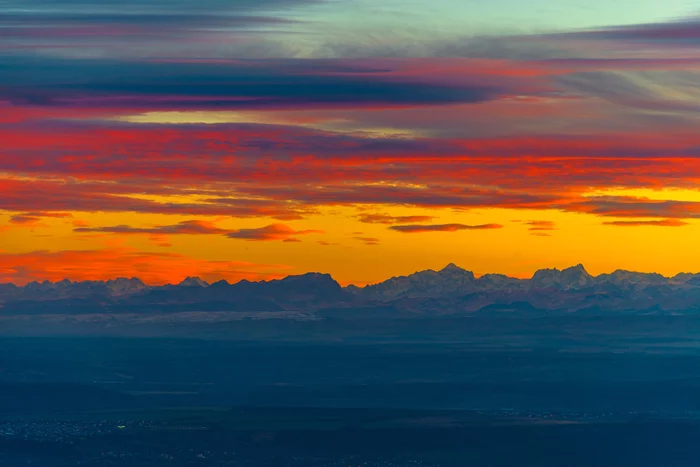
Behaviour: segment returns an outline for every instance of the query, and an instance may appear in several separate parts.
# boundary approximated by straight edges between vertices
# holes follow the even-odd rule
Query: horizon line
[[[263,283],[279,281],[292,277],[298,277],[308,275],[321,275],[328,276],[344,289],[353,286],[362,288],[383,283],[389,280],[426,272],[440,272],[452,267],[471,274],[478,280],[485,276],[496,275],[524,281],[532,280],[538,272],[544,271],[561,272],[574,269],[582,269],[585,273],[594,278],[619,272],[624,272],[638,274],[657,275],[667,279],[673,279],[684,274],[693,275],[700,274],[700,272],[693,272],[681,271],[669,277],[657,272],[651,272],[637,271],[617,268],[609,272],[600,273],[596,275],[590,274],[582,263],[560,269],[555,267],[551,268],[546,267],[537,269],[528,277],[511,276],[496,272],[491,272],[479,274],[450,262],[444,267],[440,269],[424,269],[401,275],[395,275],[377,282],[365,283],[352,282],[342,283],[337,281],[330,272],[310,271],[298,274],[290,274],[283,277],[268,279],[252,280],[244,278],[234,282],[230,282],[224,278],[211,281],[205,280],[198,276],[186,276],[178,282],[154,283],[147,283],[137,276],[119,276],[108,279],[94,279],[74,280],[67,278],[55,281],[34,279],[23,284],[19,284],[11,281],[5,282],[0,282],[0,285],[11,285],[21,288],[33,283],[42,284],[46,283],[55,284],[68,281],[72,284],[90,282],[103,283],[120,280],[137,280],[149,287],[177,286],[189,279],[198,279],[210,285],[220,282],[225,282],[231,285],[235,285],[243,282],[258,283]]]

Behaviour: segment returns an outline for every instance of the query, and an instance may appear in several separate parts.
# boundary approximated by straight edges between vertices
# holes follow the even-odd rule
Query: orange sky
[[[328,208],[303,220],[285,222],[292,232],[320,231],[295,235],[283,235],[260,241],[229,238],[221,234],[75,233],[75,225],[128,225],[149,228],[190,220],[191,216],[87,213],[74,212],[69,218],[45,218],[28,224],[12,224],[6,215],[0,237],[4,250],[0,255],[0,278],[23,283],[33,279],[107,279],[112,277],[136,275],[151,283],[176,282],[189,275],[197,275],[213,280],[265,279],[309,271],[331,272],[339,282],[363,284],[427,268],[439,268],[452,261],[477,273],[498,272],[528,278],[535,269],[546,267],[566,267],[582,261],[593,275],[622,268],[642,271],[655,271],[668,275],[683,271],[696,271],[700,260],[700,250],[695,245],[700,224],[692,221],[682,227],[644,226],[624,227],[604,224],[605,220],[593,215],[544,210],[482,209],[457,213],[450,209],[424,209],[375,206],[369,212],[400,216],[436,216],[430,225],[457,224],[469,225],[498,224],[502,228],[407,233],[390,230],[390,225],[362,223],[357,216],[364,212],[354,207]],[[280,224],[278,220],[258,217],[250,219],[202,218],[223,230],[257,229],[262,226]],[[45,251],[37,252],[37,244]]]

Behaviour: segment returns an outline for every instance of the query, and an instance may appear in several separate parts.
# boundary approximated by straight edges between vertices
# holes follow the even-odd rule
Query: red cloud
[[[691,187],[700,182],[700,136],[693,134],[634,135],[606,134],[590,137],[549,137],[447,140],[423,138],[367,138],[308,129],[267,125],[180,126],[154,125],[110,127],[75,125],[64,127],[24,126],[19,129],[0,129],[3,149],[0,153],[0,172],[35,176],[0,180],[0,209],[18,212],[39,211],[134,212],[210,216],[271,217],[282,220],[298,219],[325,206],[377,204],[460,209],[495,207],[519,209],[556,209],[614,217],[614,208],[582,194],[596,188],[619,187]],[[665,206],[625,206],[637,217],[695,217],[700,211],[690,203],[669,203]],[[382,223],[427,222],[427,216],[382,217],[386,214],[367,214],[359,220]],[[199,195],[194,202],[159,202],[144,198],[144,194],[163,196]]]
[[[424,225],[407,225],[391,226],[390,229],[401,232],[406,233],[440,232],[454,232],[464,230],[478,230],[499,229],[503,227],[501,224],[490,224],[472,225],[458,224],[454,223],[452,224]]]

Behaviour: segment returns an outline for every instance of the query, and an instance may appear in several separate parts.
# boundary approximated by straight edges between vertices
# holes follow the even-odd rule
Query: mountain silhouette
[[[223,280],[209,284],[198,277],[188,277],[177,284],[151,286],[136,278],[118,278],[106,281],[33,281],[21,287],[11,284],[0,284],[0,317],[4,314],[151,313],[184,312],[308,312],[320,316],[351,316],[353,311],[359,316],[387,315],[393,313],[399,316],[474,315],[488,313],[514,313],[532,316],[539,314],[628,312],[640,313],[700,313],[700,274],[685,273],[670,277],[652,273],[642,273],[620,270],[594,277],[580,264],[564,269],[540,269],[529,279],[512,278],[501,274],[486,274],[478,278],[470,271],[451,263],[439,270],[425,270],[362,287],[352,286],[342,287],[328,274],[314,272],[275,280],[253,282],[244,280],[233,284]]]

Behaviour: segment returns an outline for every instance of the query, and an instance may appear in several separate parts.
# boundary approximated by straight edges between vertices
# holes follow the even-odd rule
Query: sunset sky
[[[536,269],[584,264],[593,275],[622,269],[670,274],[700,271],[700,21],[700,6],[686,0],[487,0],[120,0],[0,0],[0,282],[23,284],[33,280],[77,280],[137,276],[155,285],[197,275],[207,280],[269,279],[312,271],[331,273],[341,284],[364,284],[453,262],[478,274],[494,272],[529,278]]]

